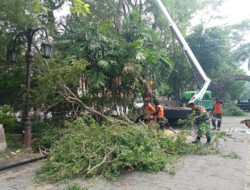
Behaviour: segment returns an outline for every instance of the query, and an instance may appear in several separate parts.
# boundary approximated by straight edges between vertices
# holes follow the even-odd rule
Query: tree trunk
[[[121,24],[122,14],[123,4],[123,0],[119,0],[117,8],[117,10],[115,18],[115,25],[117,33],[119,34],[121,29]]]
[[[139,77],[139,80],[142,85],[143,85],[144,91],[142,97],[143,95],[143,99],[149,99],[151,101],[156,98],[154,94],[153,93],[152,89],[150,85],[146,80],[141,77]]]

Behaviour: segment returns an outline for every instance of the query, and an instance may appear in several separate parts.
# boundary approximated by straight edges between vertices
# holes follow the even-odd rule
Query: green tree
[[[214,96],[218,96],[222,98],[226,97],[232,100],[235,100],[239,98],[244,87],[244,82],[241,82],[233,80],[235,74],[243,74],[244,72],[239,69],[240,64],[247,59],[248,54],[247,49],[249,45],[245,43],[243,38],[240,33],[247,28],[247,25],[240,27],[237,23],[237,25],[228,26],[224,27],[214,27],[205,29],[202,25],[197,26],[192,34],[188,37],[188,41],[193,51],[201,65],[205,71],[209,76],[212,80],[211,89],[213,90]]]

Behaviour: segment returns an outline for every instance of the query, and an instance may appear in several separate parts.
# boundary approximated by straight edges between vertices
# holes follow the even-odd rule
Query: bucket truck
[[[156,0],[157,3],[160,9],[163,14],[169,25],[170,30],[171,30],[180,44],[186,57],[190,67],[193,73],[194,77],[197,82],[199,88],[192,97],[189,101],[189,103],[194,102],[201,101],[211,81],[206,75],[195,56],[176,25],[169,14],[166,8],[162,2],[161,0]],[[182,119],[187,117],[191,112],[191,109],[187,108],[180,107],[172,108],[167,108],[167,106],[164,110],[164,114],[165,116],[170,122],[178,119]]]

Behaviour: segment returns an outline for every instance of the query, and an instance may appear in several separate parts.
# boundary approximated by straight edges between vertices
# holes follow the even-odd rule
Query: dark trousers
[[[216,128],[216,127],[220,128],[221,126],[222,114],[213,114],[212,120],[212,124],[214,128],[215,130]],[[216,119],[217,120],[217,127],[216,125]]]
[[[164,128],[164,118],[157,118],[157,123],[159,123],[160,129],[163,130]]]
[[[211,135],[213,134],[211,134],[209,121],[204,121],[206,122],[198,123],[196,124],[197,128],[197,140],[200,140],[202,135],[203,134],[205,133],[207,140],[209,143],[211,140]]]
[[[150,120],[148,119],[144,119],[143,115],[140,115],[135,121],[135,123],[137,123],[141,121],[144,121],[144,123],[149,123]]]

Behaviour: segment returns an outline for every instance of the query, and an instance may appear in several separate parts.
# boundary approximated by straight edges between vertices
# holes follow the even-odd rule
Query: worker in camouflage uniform
[[[196,139],[191,143],[196,143],[200,142],[200,140],[202,136],[203,133],[205,133],[207,140],[206,144],[209,144],[211,140],[211,134],[210,127],[209,118],[206,111],[204,107],[199,106],[195,103],[191,103],[187,106],[189,107],[193,110],[195,122],[196,127],[197,125],[198,132],[197,130],[197,135]]]

